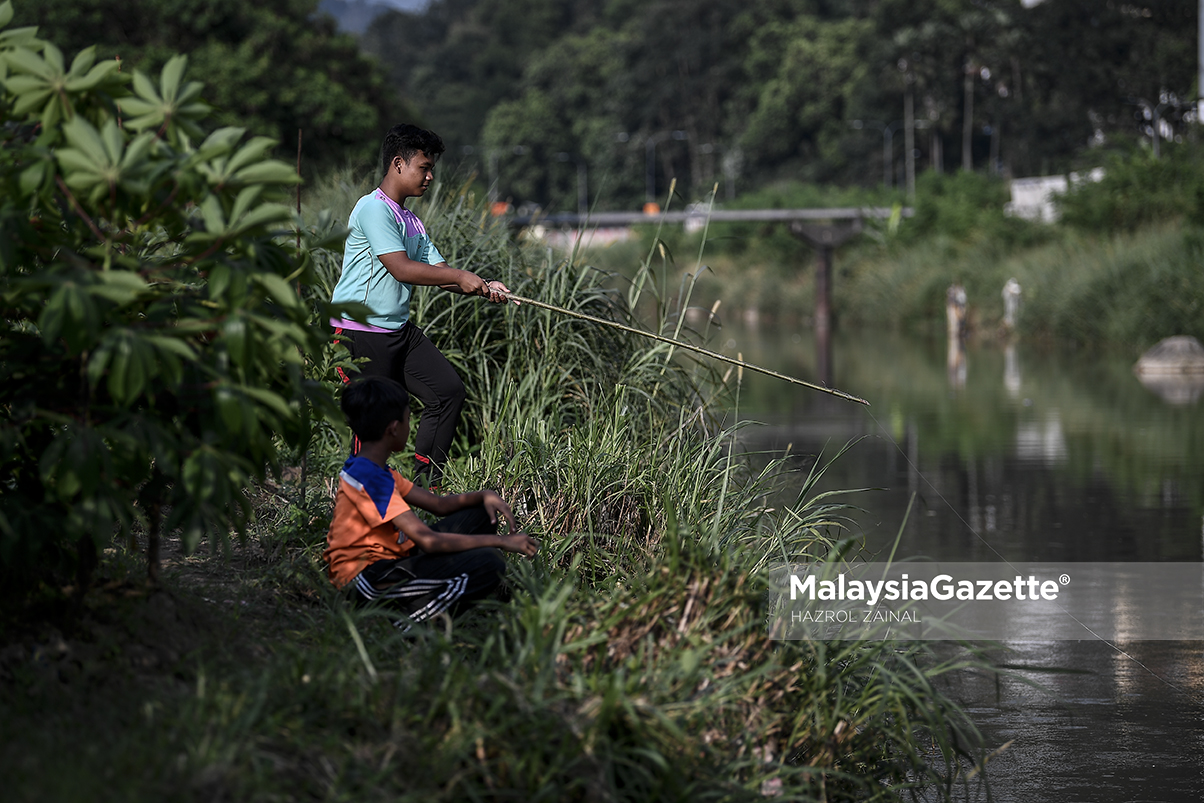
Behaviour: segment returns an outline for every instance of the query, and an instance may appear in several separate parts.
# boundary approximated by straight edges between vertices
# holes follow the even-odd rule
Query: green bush
[[[1120,347],[1136,356],[1164,337],[1181,334],[1204,338],[1204,283],[1197,253],[1188,248],[1178,227],[1171,226],[1099,239],[1068,236],[1062,244],[1014,257],[1003,264],[1025,287],[1024,331],[1031,334],[1093,347]]]
[[[242,128],[222,128],[201,139],[197,121],[207,113],[199,83],[184,80],[185,57],[172,58],[157,78],[120,72],[117,61],[96,61],[93,49],[83,50],[68,65],[58,48],[37,38],[35,29],[3,30],[14,16],[10,1],[0,9],[0,297],[4,321],[0,339],[0,526],[0,570],[6,578],[35,579],[39,571],[70,567],[73,547],[84,557],[140,525],[151,533],[151,572],[156,571],[158,532],[179,528],[190,550],[204,532],[221,537],[253,515],[243,487],[278,462],[278,446],[301,447],[308,441],[313,407],[329,410],[330,396],[306,377],[306,360],[317,358],[326,339],[297,290],[313,272],[312,250],[324,244],[301,234],[286,202],[299,179],[289,165],[264,158],[274,142],[258,137],[244,141]]]
[[[38,25],[42,35],[71,52],[95,44],[99,58],[120,57],[125,71],[135,68],[154,75],[175,53],[187,54],[193,69],[204,73],[210,112],[201,123],[206,132],[222,126],[237,126],[279,141],[276,155],[291,163],[301,145],[303,152],[302,168],[307,179],[346,160],[376,161],[378,142],[390,125],[417,116],[389,81],[381,65],[361,54],[354,35],[336,31],[334,21],[320,10],[318,0],[263,0],[251,3],[240,0],[208,0],[199,4],[190,0],[16,0],[15,25]]]
[[[1103,233],[1130,232],[1147,225],[1185,219],[1192,221],[1204,221],[1204,209],[1201,205],[1201,194],[1204,190],[1204,147],[1188,143],[1171,148],[1157,160],[1149,150],[1137,149],[1128,154],[1113,155],[1105,165],[1102,180],[1095,182],[1086,180],[1075,183],[1058,201],[1062,221],[1066,226],[1085,231]]]
[[[963,782],[978,735],[963,713],[937,690],[943,675],[963,667],[960,660],[940,661],[917,643],[775,643],[764,638],[765,587],[739,565],[744,561],[684,532],[669,532],[679,546],[656,557],[628,542],[621,554],[595,549],[598,560],[626,568],[596,580],[585,564],[567,571],[531,566],[516,572],[514,602],[473,614],[448,634],[432,629],[403,642],[378,615],[332,610],[313,624],[307,644],[281,645],[262,671],[229,677],[210,670],[161,716],[158,755],[172,757],[167,783],[229,799],[344,797],[359,799],[614,801],[758,800],[776,784],[790,800],[906,800],[921,788],[944,800]],[[151,767],[167,762],[152,753]]]
[[[1010,247],[1027,245],[1040,240],[1043,234],[1043,227],[1018,218],[1005,215],[1004,209],[1011,196],[1006,180],[981,174],[962,171],[946,174],[927,171],[918,175],[913,217],[898,228],[898,242],[910,245],[939,237],[960,243],[991,243],[997,246]]]

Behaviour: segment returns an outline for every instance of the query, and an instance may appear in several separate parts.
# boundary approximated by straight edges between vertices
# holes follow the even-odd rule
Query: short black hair
[[[363,442],[373,442],[381,440],[389,424],[393,421],[401,420],[409,404],[409,394],[398,381],[382,376],[367,376],[352,382],[342,391],[341,408],[354,434]]]
[[[445,149],[443,141],[437,134],[408,123],[402,123],[391,128],[385,136],[382,147],[382,169],[387,173],[394,159],[399,156],[408,163],[418,151],[422,151],[433,160],[443,153]]]

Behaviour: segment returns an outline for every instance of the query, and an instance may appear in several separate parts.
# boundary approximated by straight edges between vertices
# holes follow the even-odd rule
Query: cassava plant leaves
[[[116,59],[99,60],[91,47],[70,58],[29,32],[4,30],[14,14],[6,1],[0,9],[0,128],[17,134],[0,140],[0,304],[4,309],[0,348],[0,399],[0,577],[30,577],[56,568],[49,556],[72,554],[62,548],[88,538],[100,545],[128,534],[150,504],[170,506],[166,527],[181,527],[192,547],[203,532],[220,539],[244,526],[251,512],[243,491],[245,483],[275,469],[280,448],[303,447],[315,415],[334,410],[330,398],[298,369],[322,350],[328,336],[313,321],[328,318],[320,302],[304,303],[296,288],[309,282],[313,259],[307,236],[297,240],[294,215],[286,204],[298,179],[294,168],[269,158],[274,141],[229,126],[203,137],[197,123],[207,112],[200,81],[188,80],[185,56],[171,57],[157,76],[121,73]]]

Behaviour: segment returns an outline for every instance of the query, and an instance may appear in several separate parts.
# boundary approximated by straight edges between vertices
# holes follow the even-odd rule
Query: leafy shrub
[[[294,284],[309,281],[317,241],[289,233],[297,225],[284,201],[298,179],[290,166],[263,158],[274,142],[258,136],[244,141],[242,128],[221,128],[198,142],[198,120],[207,113],[199,83],[184,80],[185,57],[171,58],[157,78],[120,72],[117,61],[97,61],[90,47],[68,64],[57,47],[36,37],[36,28],[4,30],[14,16],[10,1],[0,5],[0,138],[0,371],[5,377],[0,397],[0,572],[25,579],[31,567],[67,567],[72,546],[84,556],[139,523],[151,532],[151,572],[155,573],[155,542],[160,528],[180,528],[190,549],[204,530],[219,536],[243,525],[252,512],[242,488],[277,462],[277,443],[299,447],[308,439],[311,406],[329,407],[329,396],[305,376],[306,362],[326,341]]]
[[[361,54],[354,36],[336,31],[334,20],[320,12],[318,0],[267,0],[251,3],[234,0],[208,0],[200,4],[187,0],[17,0],[14,24],[39,26],[40,33],[65,51],[76,51],[96,43],[98,58],[120,57],[126,71],[133,67],[155,75],[176,52],[188,54],[191,66],[206,76],[206,97],[213,107],[202,124],[206,132],[220,126],[237,126],[280,141],[279,156],[290,162],[297,149],[299,128],[304,134],[302,167],[307,176],[350,159],[375,162],[378,141],[390,124],[416,115],[390,84],[381,65]]]
[[[1002,179],[965,171],[949,174],[926,171],[918,176],[913,217],[899,228],[899,241],[908,244],[941,236],[957,242],[993,242],[1003,245],[1024,245],[1039,240],[1042,235],[1042,227],[1004,214],[1004,207],[1010,199],[1009,184]]]
[[[1058,201],[1063,222],[1068,226],[1087,231],[1109,233],[1134,230],[1144,225],[1189,217],[1201,218],[1199,197],[1204,185],[1204,149],[1189,145],[1182,145],[1172,149],[1160,159],[1155,159],[1150,151],[1136,150],[1128,154],[1114,155],[1105,166],[1103,178],[1097,182],[1085,181],[1074,184]]]

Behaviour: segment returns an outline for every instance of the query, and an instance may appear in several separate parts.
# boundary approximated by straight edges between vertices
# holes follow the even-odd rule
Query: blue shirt
[[[408,321],[413,286],[399,281],[389,274],[379,259],[380,255],[404,251],[410,259],[434,265],[445,261],[431,241],[421,221],[411,212],[377,190],[358,201],[349,218],[350,232],[346,241],[341,276],[332,295],[333,303],[360,302],[372,310],[367,320],[368,325],[387,330],[399,330]]]

